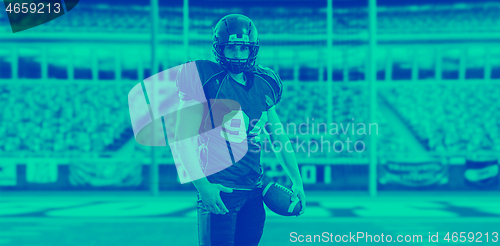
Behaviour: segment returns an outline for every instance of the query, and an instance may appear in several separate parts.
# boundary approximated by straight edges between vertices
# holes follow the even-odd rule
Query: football
[[[265,186],[262,193],[264,202],[269,209],[277,214],[284,216],[294,216],[298,215],[301,209],[301,204],[298,198],[292,203],[291,198],[293,193],[292,190],[280,184],[272,182]]]

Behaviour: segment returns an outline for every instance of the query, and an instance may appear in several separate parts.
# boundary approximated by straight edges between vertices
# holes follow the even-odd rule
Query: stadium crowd
[[[455,153],[460,153],[476,151],[500,151],[500,103],[496,96],[500,94],[500,86],[496,84],[463,84],[447,83],[445,84],[431,84],[421,85],[415,84],[398,86],[391,89],[383,94],[404,121],[429,151]]]
[[[432,5],[393,7],[378,7],[378,33],[383,34],[434,33],[469,33],[500,32],[500,4],[492,2],[490,3],[443,5]],[[228,13],[244,13],[253,18],[261,34],[325,34],[326,26],[326,9],[309,7],[267,8],[258,6],[247,8],[209,8],[193,6],[190,10],[190,32],[202,34],[210,33],[215,20]],[[37,27],[29,32],[105,33],[148,33],[150,29],[150,15],[148,6],[134,6],[108,5],[104,4],[92,5],[81,3],[71,14]],[[343,34],[367,32],[368,28],[368,15],[367,8],[334,8],[333,25],[333,32]],[[183,34],[183,7],[160,7],[160,32],[174,34]],[[0,31],[11,32],[7,15],[0,15]]]

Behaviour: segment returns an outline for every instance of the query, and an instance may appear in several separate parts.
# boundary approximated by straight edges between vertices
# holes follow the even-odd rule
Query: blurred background
[[[315,130],[307,134],[288,132],[292,142],[304,143],[305,151],[297,148],[296,153],[308,198],[308,212],[300,218],[283,218],[269,212],[262,245],[279,245],[291,243],[289,233],[320,234],[324,231],[349,232],[422,234],[425,246],[427,233],[462,231],[478,233],[498,232],[500,212],[498,200],[498,165],[500,147],[500,2],[453,0],[448,1],[332,0],[296,1],[273,0],[269,1],[139,1],[85,0],[56,20],[13,34],[6,12],[0,14],[0,245],[99,245],[143,245],[148,242],[163,245],[195,245],[197,241],[195,204],[196,194],[193,185],[179,183],[171,151],[167,148],[138,145],[133,134],[128,105],[128,91],[151,75],[194,59],[215,60],[212,51],[212,27],[223,16],[233,13],[243,14],[254,20],[261,42],[257,63],[271,68],[279,74],[284,84],[283,98],[277,109],[283,123],[338,124],[338,134]],[[264,179],[292,185],[272,153],[263,153]],[[344,143],[344,150],[319,151],[322,141]],[[367,127],[365,135],[358,131],[364,123]],[[375,124],[374,131],[368,135],[369,123]],[[351,129],[342,135],[342,125]]]

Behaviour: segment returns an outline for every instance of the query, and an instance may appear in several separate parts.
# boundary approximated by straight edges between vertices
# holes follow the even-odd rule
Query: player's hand
[[[293,194],[291,200],[292,202],[296,200],[294,199],[299,199],[301,204],[301,210],[297,216],[298,216],[302,215],[305,211],[306,207],[306,198],[302,183],[301,185],[295,184],[294,184],[292,187]]]
[[[232,193],[234,191],[230,188],[224,187],[223,185],[219,184],[210,184],[203,188],[200,192],[201,198],[203,202],[209,211],[215,214],[225,214],[229,212],[222,200],[220,196],[220,192]]]

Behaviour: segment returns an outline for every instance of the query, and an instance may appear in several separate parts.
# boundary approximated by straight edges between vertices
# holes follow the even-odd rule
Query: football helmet
[[[239,14],[232,14],[226,16],[219,20],[215,27],[213,29],[213,52],[217,61],[221,67],[231,72],[236,74],[250,70],[255,66],[255,64],[259,48],[259,42],[257,29],[252,21],[246,16]],[[244,45],[249,47],[249,55],[247,59],[234,59],[225,57],[224,52],[225,45]]]

